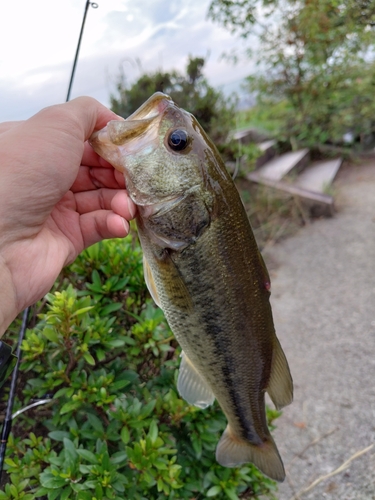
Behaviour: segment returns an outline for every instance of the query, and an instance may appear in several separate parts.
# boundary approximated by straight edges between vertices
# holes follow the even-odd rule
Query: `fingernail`
[[[128,207],[131,219],[134,218],[136,211],[136,207],[132,200],[129,197],[128,199]]]
[[[129,223],[126,219],[122,218],[122,223],[123,221],[124,228],[126,232],[127,235],[129,233],[129,229],[130,229]]]

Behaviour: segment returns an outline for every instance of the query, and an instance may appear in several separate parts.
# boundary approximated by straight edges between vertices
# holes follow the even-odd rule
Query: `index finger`
[[[110,120],[121,120],[123,119],[93,98],[85,96],[76,98],[59,106],[64,108],[70,116],[69,125],[71,131],[73,126],[77,126],[79,131],[82,133],[84,142],[88,140],[88,139],[95,130],[99,130],[105,126]]]
[[[96,167],[113,168],[110,164],[99,156],[93,149],[87,141],[86,141],[84,145],[84,150],[81,164],[90,167]]]

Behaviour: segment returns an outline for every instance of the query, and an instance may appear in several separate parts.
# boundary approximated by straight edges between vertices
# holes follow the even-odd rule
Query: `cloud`
[[[185,69],[188,55],[205,57],[209,55],[205,72],[211,84],[218,85],[241,79],[249,72],[246,66],[234,67],[219,58],[222,52],[240,43],[222,29],[206,20],[209,0],[190,0],[187,6],[168,0],[148,1],[108,0],[94,12],[89,11],[72,90],[72,98],[81,95],[91,95],[107,105],[121,66],[129,83],[140,77],[140,68],[147,72],[176,69],[181,71]],[[48,25],[49,38],[45,39],[45,25],[38,15],[29,20],[30,29],[27,33],[27,24],[23,22],[24,31],[22,41],[10,31],[6,58],[0,61],[0,121],[27,118],[43,107],[65,101],[79,30],[77,19],[82,19],[83,7],[77,0],[67,0],[65,7],[69,12],[62,12],[61,24],[55,11],[54,20],[56,32],[55,38],[52,27]],[[70,16],[75,16],[74,29],[67,30]],[[32,0],[37,3],[42,2],[47,9],[46,0]],[[22,11],[23,0],[18,0]],[[71,35],[77,32],[77,38]],[[6,33],[3,33],[5,43]]]

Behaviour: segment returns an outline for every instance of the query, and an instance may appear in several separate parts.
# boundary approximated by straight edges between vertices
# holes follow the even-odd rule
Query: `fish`
[[[287,360],[275,332],[270,301],[270,277],[258,247],[246,212],[236,187],[216,148],[192,114],[178,107],[168,95],[157,92],[125,120],[110,121],[104,128],[93,133],[89,141],[94,150],[118,170],[124,173],[127,191],[137,208],[136,224],[142,249],[145,280],[153,300],[163,311],[170,327],[182,349],[177,386],[178,392],[188,403],[203,409],[217,401],[229,422],[216,447],[216,461],[223,466],[232,467],[251,462],[267,476],[277,481],[284,481],[285,471],[279,452],[267,426],[265,396],[266,391],[278,410],[293,402],[293,383]]]

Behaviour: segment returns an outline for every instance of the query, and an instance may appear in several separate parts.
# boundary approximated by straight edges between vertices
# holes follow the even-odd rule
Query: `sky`
[[[72,90],[71,98],[88,94],[108,106],[110,93],[115,91],[115,85],[121,67],[128,82],[132,83],[144,72],[175,69],[183,71],[189,55],[207,57],[205,72],[210,84],[225,89],[239,88],[241,80],[251,72],[251,62],[234,65],[221,57],[223,52],[239,46],[241,42],[222,28],[207,19],[209,0],[172,1],[168,0],[97,0],[98,8],[89,7]],[[3,0],[0,5],[0,121],[26,119],[44,107],[65,101],[85,7],[86,0]]]

